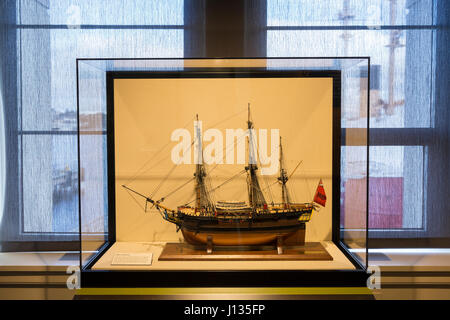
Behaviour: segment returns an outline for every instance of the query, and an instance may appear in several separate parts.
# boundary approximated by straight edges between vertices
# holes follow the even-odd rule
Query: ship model
[[[145,205],[150,204],[158,210],[164,220],[177,225],[177,231],[181,231],[186,242],[193,245],[244,246],[277,244],[294,235],[300,230],[305,230],[305,225],[311,218],[312,213],[321,206],[325,206],[326,197],[322,182],[320,181],[312,201],[307,203],[292,203],[287,183],[293,172],[289,176],[284,166],[283,151],[280,136],[279,155],[279,175],[276,182],[281,186],[282,203],[268,203],[259,182],[258,167],[254,160],[250,145],[253,140],[253,123],[250,116],[250,106],[249,104],[247,127],[249,135],[247,139],[248,149],[248,156],[247,163],[243,171],[247,176],[248,203],[244,201],[222,201],[212,202],[210,194],[222,185],[213,189],[208,188],[207,173],[204,162],[196,164],[193,181],[195,185],[194,189],[195,197],[193,205],[185,204],[173,209],[162,203],[165,199],[155,200],[124,185],[124,188],[145,199]]]

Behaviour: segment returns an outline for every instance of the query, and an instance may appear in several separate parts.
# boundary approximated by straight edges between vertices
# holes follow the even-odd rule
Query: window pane
[[[23,163],[22,176],[23,219],[24,223],[23,228],[23,232],[51,232],[53,228],[52,221],[53,221],[52,210],[53,203],[52,198],[53,185],[52,178],[52,152],[50,146],[52,146],[52,138],[50,135],[40,136],[29,135],[31,136],[23,136],[22,151]]]
[[[436,30],[434,0],[370,0],[366,1],[350,0],[326,0],[322,1],[304,0],[267,0],[267,56],[307,57],[320,56],[369,56],[371,60],[370,77],[370,88],[363,82],[358,83],[358,77],[368,77],[368,70],[361,69],[359,75],[347,80],[343,85],[350,85],[343,92],[370,90],[370,115],[366,111],[365,101],[359,102],[346,96],[341,97],[344,108],[342,124],[344,128],[365,127],[369,116],[371,128],[431,128],[435,126],[433,117],[434,45]],[[378,142],[389,136],[396,146],[374,146],[370,148],[369,227],[382,230],[423,230],[427,229],[425,174],[428,148],[421,145],[411,146],[417,141],[422,145],[422,137],[414,139],[415,131],[404,132],[377,130]],[[351,210],[344,211],[342,223],[347,228],[358,228],[361,223],[358,219],[350,217],[348,212],[358,212],[358,204],[352,200],[352,193],[361,191],[366,182],[358,173],[360,166],[365,166],[363,150],[355,145],[343,148],[343,157],[350,157],[346,161],[346,167],[342,169],[343,207],[351,206]],[[390,134],[400,134],[396,140]]]
[[[81,208],[82,234],[88,234],[92,233],[99,234],[103,234],[107,233],[108,214],[107,187],[108,178],[107,180],[106,134],[96,134],[92,135],[86,134],[80,134],[80,147],[81,187],[80,194],[82,207]]]
[[[433,2],[429,0],[413,1],[405,0],[391,1],[387,0],[379,1],[336,0],[318,1],[305,0],[295,1],[268,0],[267,27],[267,55],[273,57],[296,57],[371,56],[371,78],[370,95],[371,99],[370,124],[371,128],[395,128],[432,127],[432,78],[433,36],[435,28],[433,24]],[[355,127],[361,122],[365,123],[367,119],[366,109],[352,106],[352,110],[362,110],[350,115],[345,115],[344,126]],[[389,29],[376,28],[371,26],[399,26]],[[367,75],[368,70],[360,70]]]
[[[21,154],[23,182],[22,199],[23,214],[21,232],[78,232],[78,202],[77,193],[72,193],[77,183],[77,139],[73,132],[77,129],[76,106],[76,58],[120,58],[183,57],[184,0],[111,0],[106,2],[98,0],[20,0],[17,6],[17,50],[20,111],[19,120],[23,140]],[[81,118],[80,126],[86,126],[93,121],[99,124],[98,128],[105,128],[104,114],[97,112]],[[94,84],[91,97],[93,106],[104,104],[105,92],[98,91],[101,86]]]
[[[383,229],[424,229],[424,223],[423,215],[424,209],[424,146],[372,146],[369,150],[370,161],[369,166],[369,226],[370,230]],[[342,154],[346,159],[347,166],[342,169],[342,187],[345,192],[341,200],[345,209],[344,212],[358,212],[357,208],[362,208],[363,204],[358,204],[355,199],[360,199],[358,193],[365,190],[365,181],[363,173],[365,169],[365,147],[347,146],[342,149]],[[346,214],[341,220],[341,224],[347,228],[358,228],[362,224],[361,217]]]
[[[53,224],[53,232],[78,232],[78,167],[76,147],[77,143],[77,135],[53,135],[52,166],[53,164]]]
[[[51,0],[21,0],[21,24],[34,24],[73,25],[81,24],[88,25],[183,25],[183,0],[110,0],[106,1],[102,0],[59,0],[55,1]],[[41,8],[48,12],[49,22],[44,21],[32,13]]]
[[[423,219],[424,205],[424,148],[421,146],[378,146],[370,148],[369,213],[369,228],[374,229],[424,229]]]
[[[432,0],[422,0],[418,1],[404,0],[398,0],[394,1],[388,0],[319,0],[267,0],[267,26],[297,26],[326,25],[330,26],[349,25],[366,25],[370,26],[389,25],[404,25],[408,24],[423,25],[432,24]],[[390,15],[391,11],[394,13],[392,19]]]
[[[37,30],[21,30],[22,42],[22,122],[23,130],[58,130],[65,129],[72,130],[76,129],[76,115],[69,113],[76,110],[76,58],[82,57],[87,58],[113,57],[117,58],[134,57],[179,57],[183,55],[183,30],[108,30],[62,29],[52,30],[41,29]],[[60,119],[64,118],[67,123],[62,125]]]
[[[183,0],[160,0],[156,1],[136,0],[112,0],[107,2],[96,0],[66,0],[58,1],[38,0],[26,1],[22,0],[19,9],[18,41],[21,78],[22,130],[75,130],[76,117],[73,113],[76,109],[76,58],[179,57],[183,56]],[[182,26],[174,29],[142,29],[141,25]],[[132,25],[139,25],[135,29]],[[76,26],[81,25],[82,30]],[[66,24],[75,26],[67,27]]]
[[[316,56],[371,56],[371,127],[429,127],[431,123],[431,86],[432,30],[416,30],[400,31],[398,35],[399,46],[392,50],[389,46],[394,32],[386,30],[353,31],[331,30],[313,30],[273,31],[269,30],[267,36],[268,48],[268,55],[284,57],[295,56],[299,57]],[[367,119],[364,102],[362,103],[363,109],[356,106],[356,110],[361,109],[361,113],[349,115],[345,120],[352,128],[359,122],[365,123]],[[343,35],[350,37],[347,41],[343,40]],[[367,69],[360,72],[365,72],[367,78]]]
[[[78,200],[77,196],[78,188],[77,181],[78,177],[77,162],[77,135],[23,135],[23,188],[24,232],[78,232]]]

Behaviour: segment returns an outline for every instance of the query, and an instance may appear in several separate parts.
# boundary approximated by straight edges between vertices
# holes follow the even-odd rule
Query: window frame
[[[430,128],[370,128],[370,146],[399,146],[398,141],[404,141],[401,146],[412,145],[425,147],[426,158],[423,165],[425,173],[424,180],[426,220],[425,225],[433,229],[425,230],[404,230],[401,237],[393,236],[393,232],[389,230],[378,231],[369,229],[370,247],[430,247],[448,247],[448,236],[443,231],[450,230],[450,222],[448,218],[443,224],[441,217],[444,212],[450,212],[448,201],[437,211],[434,204],[445,196],[445,187],[438,193],[430,193],[436,183],[446,186],[450,184],[450,176],[440,173],[448,170],[449,148],[442,150],[441,146],[449,143],[450,127],[448,118],[449,112],[446,107],[450,99],[447,86],[450,72],[448,47],[449,39],[449,18],[450,2],[433,0],[433,24],[424,26],[378,26],[379,30],[403,29],[424,29],[431,30],[433,34],[431,87],[432,124]],[[5,122],[8,161],[7,166],[7,174],[6,203],[4,211],[3,221],[19,227],[15,230],[7,230],[4,222],[0,230],[2,251],[59,250],[79,250],[79,239],[77,233],[68,235],[40,234],[38,238],[33,234],[21,234],[23,213],[15,214],[21,195],[17,177],[23,178],[18,168],[22,165],[19,142],[24,135],[32,132],[18,130],[19,113],[21,109],[18,97],[21,92],[18,56],[17,39],[23,26],[17,23],[17,10],[20,5],[13,1],[8,1],[0,13],[0,17],[10,25],[17,26],[5,32],[7,39],[0,44],[1,51],[7,53],[2,62],[8,72],[1,75],[4,79],[5,105],[14,107],[7,108],[5,116],[9,121]],[[233,32],[226,33],[226,26],[221,30],[213,27],[211,20],[211,12],[218,9],[205,0],[184,0],[184,58],[209,57],[219,51],[225,40],[233,41]],[[245,1],[241,0],[243,13],[239,22],[240,31],[244,34],[242,43],[230,55],[236,57],[267,57],[267,30],[282,30],[284,27],[267,27],[266,1],[249,0]],[[339,26],[338,30],[351,29],[371,30],[371,26]],[[213,37],[217,32],[224,32],[221,37]],[[313,30],[315,26],[299,27]],[[296,28],[291,26],[284,28],[291,30]],[[212,31],[207,38],[207,30]],[[316,26],[322,30],[324,26]],[[19,209],[22,213],[23,204]],[[58,26],[63,29],[68,26]]]

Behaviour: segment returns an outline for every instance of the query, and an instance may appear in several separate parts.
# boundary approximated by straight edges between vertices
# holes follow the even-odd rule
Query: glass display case
[[[77,72],[79,168],[80,251],[81,287],[107,287],[290,286],[367,286],[367,260],[368,132],[370,59],[365,57],[341,58],[163,59],[77,59]]]

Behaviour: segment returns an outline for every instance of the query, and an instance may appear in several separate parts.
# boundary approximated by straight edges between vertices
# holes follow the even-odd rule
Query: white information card
[[[118,253],[114,255],[111,265],[151,265],[152,263],[152,253]]]

